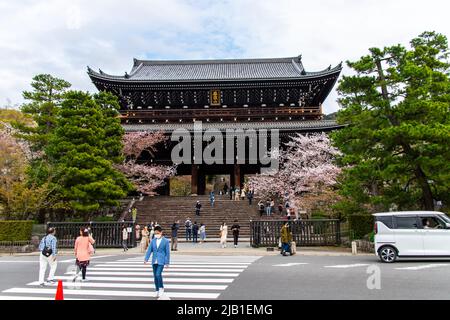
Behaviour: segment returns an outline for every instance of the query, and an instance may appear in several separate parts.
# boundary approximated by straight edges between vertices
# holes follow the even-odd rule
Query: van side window
[[[397,217],[394,217],[396,229],[416,229],[418,228],[417,219],[415,216],[405,217],[395,216]]]
[[[425,217],[420,216],[420,219],[422,223],[422,227],[425,229],[444,229],[446,228],[445,223],[444,221],[436,217],[430,216],[423,216]]]
[[[375,219],[380,222],[381,222],[385,225],[390,229],[393,229],[393,217],[391,216],[379,216]]]

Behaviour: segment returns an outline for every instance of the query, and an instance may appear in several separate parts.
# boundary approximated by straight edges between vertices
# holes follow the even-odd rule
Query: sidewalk
[[[223,255],[230,256],[228,255],[263,256],[269,256],[278,255],[279,251],[275,247],[274,251],[267,251],[266,247],[258,248],[252,248],[248,242],[244,242],[239,245],[238,248],[234,248],[233,243],[228,243],[227,248],[222,248],[218,242],[209,242],[201,244],[196,244],[183,242],[178,244],[178,251],[171,253],[175,255],[214,255],[218,256]],[[352,254],[350,248],[338,247],[297,247],[297,255],[302,256],[351,256]],[[123,252],[123,249],[119,248],[104,248],[96,250],[96,256],[105,255],[143,255],[145,254],[140,252],[140,247],[130,248],[127,252]],[[73,255],[73,250],[71,249],[59,249],[59,255]],[[33,253],[15,254],[13,256],[28,256],[39,255],[38,251]],[[371,254],[359,253],[358,255],[373,255]],[[9,254],[0,254],[0,256],[8,256]]]

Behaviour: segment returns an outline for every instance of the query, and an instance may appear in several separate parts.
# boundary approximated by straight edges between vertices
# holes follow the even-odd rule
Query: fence
[[[136,241],[134,223],[132,222],[87,222],[83,223],[77,222],[49,222],[46,226],[56,228],[56,236],[58,240],[58,247],[63,248],[73,248],[76,239],[79,235],[81,227],[89,227],[91,231],[92,235],[95,240],[95,248],[118,248],[122,247],[122,232],[124,225],[130,232],[128,234],[127,246],[131,248],[136,246]]]
[[[289,221],[290,227],[294,240],[298,246],[318,246],[339,245],[341,242],[341,238],[340,221],[336,219],[323,219],[319,220],[305,220]],[[251,244],[253,247],[278,246],[281,235],[281,228],[286,222],[286,220],[262,220],[258,221],[250,221],[251,233]]]

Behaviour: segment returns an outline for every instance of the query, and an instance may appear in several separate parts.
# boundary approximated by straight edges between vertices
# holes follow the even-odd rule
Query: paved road
[[[438,261],[405,261],[392,264],[380,264],[377,258],[369,255],[359,256],[308,256],[298,255],[290,257],[283,257],[279,255],[267,256],[220,255],[174,255],[172,266],[165,274],[166,294],[172,299],[229,299],[233,300],[246,299],[369,299],[450,299],[450,260]],[[76,299],[154,299],[152,274],[150,268],[142,264],[142,255],[105,255],[97,254],[92,261],[88,271],[89,282],[81,284],[71,282],[74,262],[71,256],[60,256],[57,277],[65,282],[65,298]],[[37,256],[11,257],[0,257],[0,299],[53,299],[57,287],[39,288],[36,281],[38,269]],[[370,276],[369,285],[375,289],[368,289],[367,281]],[[379,272],[379,282],[373,277]]]

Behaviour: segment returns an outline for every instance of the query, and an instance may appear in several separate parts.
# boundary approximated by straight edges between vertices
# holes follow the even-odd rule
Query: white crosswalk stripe
[[[92,261],[87,273],[88,282],[72,282],[76,271],[64,269],[56,279],[63,281],[65,299],[144,299],[155,298],[152,265],[144,265],[142,256],[111,261],[104,259],[98,262]],[[172,257],[171,266],[163,272],[165,292],[165,296],[171,299],[217,299],[224,290],[244,271],[254,262],[261,257],[257,256],[180,256]],[[57,284],[48,285],[41,289],[37,280],[20,287],[16,287],[5,290],[0,294],[0,300],[43,300],[54,299]]]
[[[426,264],[428,265],[423,265],[410,267],[406,267],[394,268],[397,270],[421,270],[425,269],[434,268],[440,267],[449,266],[449,264]]]
[[[327,268],[353,268],[358,267],[369,266],[369,264],[349,264],[347,265],[338,265],[326,266],[323,267]]]

